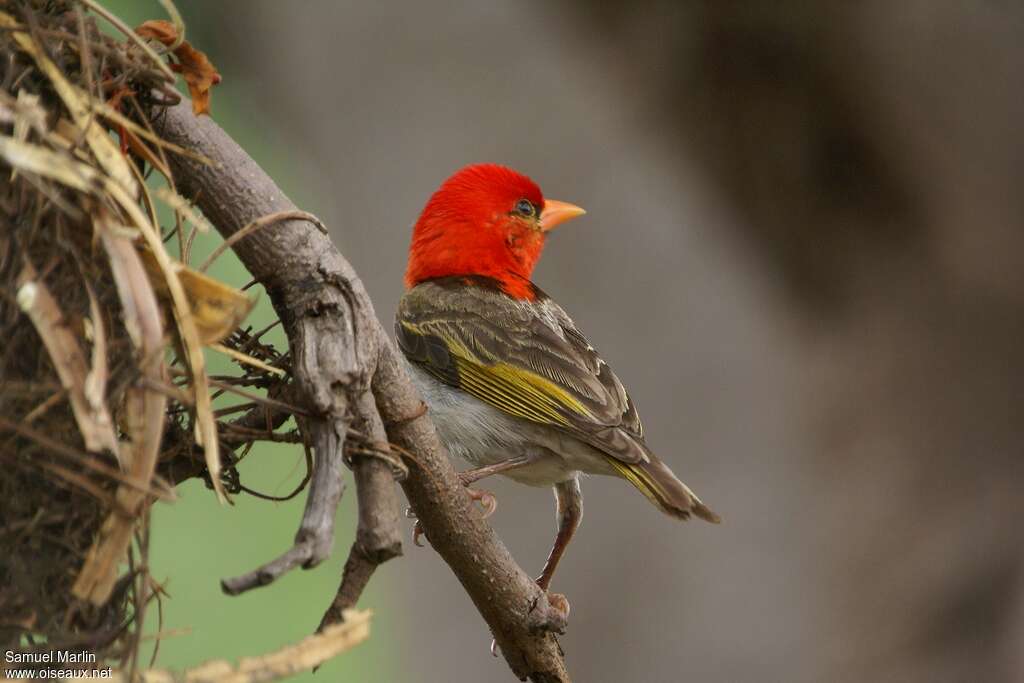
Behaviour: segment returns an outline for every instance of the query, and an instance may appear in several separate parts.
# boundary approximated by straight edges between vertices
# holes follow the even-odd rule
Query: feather
[[[709,522],[720,523],[722,519],[703,503],[663,462],[651,455],[649,461],[631,464],[609,459],[615,469],[660,509],[668,515],[683,519],[687,519],[691,513]]]

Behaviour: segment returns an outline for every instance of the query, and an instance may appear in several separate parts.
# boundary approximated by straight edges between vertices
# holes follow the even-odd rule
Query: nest
[[[181,40],[145,40],[127,28],[121,37],[102,33],[80,3],[60,0],[7,2],[0,11],[0,380],[0,612],[0,649],[89,650],[115,666],[134,668],[145,610],[161,591],[147,573],[148,513],[153,500],[173,498],[173,485],[188,477],[201,476],[222,500],[244,489],[233,466],[258,439],[298,440],[298,435],[275,432],[288,418],[288,358],[259,339],[266,330],[238,329],[253,303],[248,295],[187,266],[189,245],[205,223],[174,190],[166,155],[186,153],[158,139],[146,123],[153,110],[178,99],[172,70]],[[203,347],[213,345],[238,361],[239,373],[212,379],[205,370]],[[214,411],[213,399],[221,393],[243,394],[242,403]],[[174,218],[161,227],[158,208]]]

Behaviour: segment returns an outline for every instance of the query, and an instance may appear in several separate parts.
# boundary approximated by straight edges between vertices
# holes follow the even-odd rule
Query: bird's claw
[[[550,605],[566,619],[568,618],[571,608],[566,596],[562,594],[546,592],[545,594]]]
[[[416,520],[413,529],[412,541],[415,546],[420,547],[424,547],[424,544],[419,540],[425,533],[422,525],[411,506],[406,508],[404,513],[406,518]]]
[[[482,514],[485,519],[490,516],[497,510],[497,498],[490,492],[465,486],[465,489],[470,498],[481,505],[482,509]],[[413,535],[412,540],[414,545],[418,547],[423,547],[424,545],[420,540],[425,533],[422,524],[418,519],[412,507],[407,507],[404,514],[406,518],[416,520],[413,530]]]
[[[557,633],[564,633],[570,611],[570,605],[565,595],[563,594],[548,592],[547,589],[541,586],[545,598],[550,606],[557,613],[542,624],[542,628]],[[493,657],[497,657],[499,653],[499,649],[497,645],[496,639],[492,639],[490,646],[490,652]],[[529,612],[533,613],[537,607],[537,601],[535,601],[531,604]]]
[[[414,526],[413,531],[413,536],[412,540],[414,545],[418,547],[424,547],[424,544],[419,540],[425,533],[422,526],[421,522],[417,520]]]
[[[541,589],[543,598],[547,602],[545,606],[540,605],[541,595],[534,599],[529,608],[529,612],[534,620],[533,629],[563,634],[568,624],[568,619],[570,611],[570,605],[565,595],[549,591],[539,580],[538,584]]]
[[[481,505],[483,518],[487,518],[493,514],[497,508],[497,498],[489,491],[471,488],[467,486],[466,490],[471,499]]]

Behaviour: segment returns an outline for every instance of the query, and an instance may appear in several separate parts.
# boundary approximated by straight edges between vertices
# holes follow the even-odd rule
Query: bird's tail
[[[626,463],[611,457],[607,458],[620,475],[632,484],[654,504],[668,515],[682,519],[686,519],[692,514],[711,523],[719,523],[722,519],[701,501],[665,464],[652,454],[649,454],[649,462]]]

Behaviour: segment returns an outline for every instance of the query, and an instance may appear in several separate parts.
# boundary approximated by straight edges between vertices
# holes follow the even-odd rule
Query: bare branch
[[[345,432],[344,422],[339,420],[314,421],[311,429],[315,440],[316,463],[302,520],[292,548],[274,560],[244,575],[222,580],[221,587],[227,594],[235,595],[257,587],[267,585],[297,567],[310,568],[318,564],[329,556],[333,547],[334,516],[343,490],[342,473],[342,448]]]
[[[370,455],[358,455],[353,460],[354,477],[356,481],[359,516],[356,537],[343,570],[342,580],[335,598],[321,620],[318,631],[343,619],[344,613],[355,605],[379,564],[402,554],[398,514],[398,505],[391,466],[384,460]],[[366,390],[357,404],[357,417],[354,428],[372,440],[371,447],[389,449],[386,433],[370,392]]]

